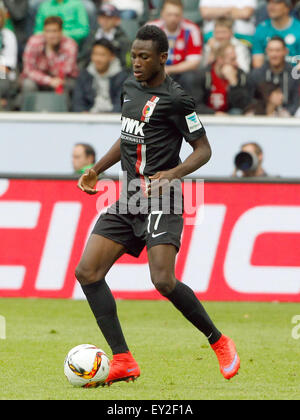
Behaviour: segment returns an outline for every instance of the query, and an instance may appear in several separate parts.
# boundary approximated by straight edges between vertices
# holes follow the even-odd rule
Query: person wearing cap
[[[108,39],[113,44],[115,51],[116,55],[120,60],[121,64],[123,68],[129,67],[130,59],[130,52],[131,42],[127,35],[120,25],[121,21],[120,15],[120,11],[114,6],[110,4],[105,4],[100,8],[99,8],[97,13],[98,27],[93,36],[94,40],[98,40],[102,38]]]
[[[260,67],[264,64],[265,58],[265,51],[267,46],[268,40],[274,36],[278,36],[283,39],[287,48],[288,52],[285,60],[293,64],[294,57],[300,55],[300,21],[290,15],[293,5],[291,0],[268,0],[267,8],[270,19],[268,19],[258,25],[256,31],[254,38],[252,54],[253,56],[252,63],[254,68]]]

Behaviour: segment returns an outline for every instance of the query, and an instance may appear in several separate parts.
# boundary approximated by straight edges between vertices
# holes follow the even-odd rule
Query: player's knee
[[[79,264],[76,268],[75,271],[75,276],[78,281],[81,285],[85,285],[93,283],[97,281],[98,280],[97,276],[97,272],[89,269],[84,268],[83,266]]]
[[[151,278],[153,283],[155,287],[163,296],[167,296],[168,295],[173,291],[176,284],[176,280],[174,276],[167,271],[160,271],[159,273],[153,274]]]

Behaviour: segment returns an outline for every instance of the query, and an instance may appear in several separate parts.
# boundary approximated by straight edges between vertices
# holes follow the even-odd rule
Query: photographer
[[[234,161],[235,169],[232,175],[234,177],[264,177],[269,176],[262,167],[263,157],[263,151],[260,145],[254,142],[248,142],[250,143],[243,144],[239,153],[235,157]]]

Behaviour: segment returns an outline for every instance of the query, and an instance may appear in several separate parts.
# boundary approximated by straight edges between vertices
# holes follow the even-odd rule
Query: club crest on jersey
[[[142,114],[141,120],[147,123],[149,122],[150,118],[153,113],[156,106],[160,98],[155,96],[153,96],[150,100],[149,99],[143,109]]]

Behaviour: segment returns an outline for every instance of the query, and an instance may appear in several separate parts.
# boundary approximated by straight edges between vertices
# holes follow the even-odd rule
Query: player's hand
[[[158,196],[162,195],[164,188],[172,182],[173,180],[178,178],[174,170],[169,170],[167,171],[162,171],[158,172],[154,175],[149,177],[151,181],[146,191],[147,195],[150,196]]]
[[[85,172],[80,178],[77,185],[79,189],[80,189],[88,194],[93,195],[99,192],[99,191],[95,189],[96,184],[98,180],[97,174],[96,173],[93,169],[89,169],[85,171]]]

